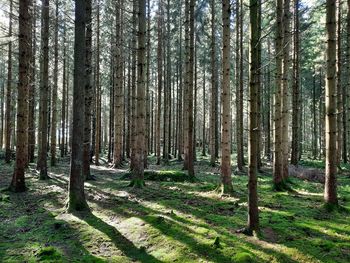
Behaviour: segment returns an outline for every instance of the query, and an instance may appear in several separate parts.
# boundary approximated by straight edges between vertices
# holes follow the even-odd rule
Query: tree
[[[218,96],[217,94],[218,90],[217,86],[216,65],[216,43],[215,38],[216,40],[215,29],[215,0],[211,0],[211,85],[210,118],[210,156],[211,154],[210,162],[212,166],[215,166],[216,158],[216,154],[217,150],[216,141],[218,137],[217,125],[218,119],[218,109],[217,102]]]
[[[74,48],[74,71],[73,104],[73,131],[70,174],[68,204],[68,211],[71,212],[85,210],[89,209],[85,198],[84,189],[83,162],[83,147],[82,147],[84,140],[85,95],[84,91],[86,83],[85,77],[86,39],[86,0],[75,0],[75,30],[74,37],[75,35]]]
[[[248,187],[248,232],[258,231],[259,227],[259,219],[257,187],[258,151],[259,121],[259,109],[258,105],[260,85],[259,75],[260,71],[260,44],[259,46],[260,38],[260,17],[259,12],[261,1],[255,0],[250,0],[250,42],[250,48],[249,65],[250,63],[249,78],[250,82],[249,87],[249,96],[250,100],[249,107],[249,129],[248,152],[249,152],[248,159],[248,172],[249,176]]]
[[[221,181],[222,185],[221,192],[223,194],[232,194],[233,191],[231,175],[231,108],[230,104],[231,100],[230,77],[230,16],[231,12],[229,0],[222,0],[222,12],[223,34],[222,68],[223,72],[222,93],[222,128],[221,147],[222,151],[221,164]]]
[[[96,52],[96,79],[95,86],[96,84],[95,91],[96,89],[95,104],[96,119],[95,136],[95,151],[94,149],[95,157],[95,165],[99,165],[99,157],[101,145],[101,95],[100,74],[100,3],[101,2],[97,1],[97,23],[96,28],[97,26],[96,39],[96,45],[97,43]]]
[[[137,56],[138,60],[137,75],[137,103],[136,116],[137,120],[135,145],[136,149],[135,154],[135,166],[133,167],[132,176],[131,186],[138,188],[142,188],[144,185],[144,158],[145,136],[145,92],[146,84],[145,86],[146,74],[146,44],[146,4],[145,0],[138,0],[138,43]]]
[[[58,78],[58,21],[59,23],[58,16],[59,12],[58,11],[59,7],[58,0],[56,0],[55,17],[55,25],[54,46],[54,85],[52,91],[52,98],[51,113],[52,111],[51,120],[51,153],[51,166],[55,166],[56,164],[56,144],[57,136],[56,138],[57,120],[57,100]]]
[[[337,192],[337,182],[336,178],[337,168],[337,156],[336,151],[337,141],[337,123],[336,114],[337,110],[336,97],[336,28],[336,1],[332,0],[326,0],[326,30],[327,34],[326,63],[327,69],[325,81],[326,81],[325,92],[326,116],[325,122],[326,154],[325,179],[324,198],[326,204],[331,206],[338,205]]]
[[[49,0],[42,0],[42,18],[41,47],[42,56],[40,76],[40,105],[39,109],[40,115],[40,127],[39,134],[40,132],[38,162],[37,167],[40,172],[40,179],[44,180],[49,178],[47,172],[47,166],[48,128],[48,107],[49,93],[48,72],[49,64],[48,66],[49,54]]]
[[[85,45],[86,49],[85,68],[86,79],[85,90],[84,89],[85,95],[85,109],[84,132],[83,162],[83,174],[86,180],[93,179],[93,176],[91,175],[90,166],[90,159],[91,137],[91,127],[92,111],[91,107],[93,98],[92,97],[93,92],[92,81],[92,62],[91,64],[92,56],[92,11],[91,0],[86,0],[86,36]]]
[[[277,0],[276,13],[276,21],[277,25],[276,30],[276,46],[275,50],[276,58],[276,88],[274,96],[274,146],[273,172],[274,182],[274,186],[276,190],[283,188],[283,181],[282,164],[283,160],[282,151],[282,118],[281,113],[282,107],[281,103],[282,89],[281,90],[282,84],[283,70],[282,66],[283,58],[283,0]]]
[[[12,104],[11,106],[12,80],[12,41],[9,41],[8,47],[8,51],[7,80],[6,94],[5,111],[5,160],[8,164],[11,160],[11,125],[12,127],[11,120],[11,110]],[[12,31],[13,17],[12,19],[13,13],[13,0],[10,0],[9,24],[9,36],[12,36]]]
[[[18,88],[17,107],[18,105],[17,114],[16,146],[16,160],[15,167],[11,183],[9,190],[16,192],[22,192],[26,190],[25,181],[25,167],[27,163],[27,159],[28,121],[28,94],[30,74],[30,67],[29,65],[31,57],[31,16],[30,14],[31,0],[24,0],[19,2],[19,75]]]

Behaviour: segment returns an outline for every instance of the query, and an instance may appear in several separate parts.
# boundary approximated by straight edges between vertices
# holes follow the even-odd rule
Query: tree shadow
[[[151,262],[153,263],[162,262],[157,259],[151,255],[146,252],[144,248],[137,248],[133,243],[120,233],[117,229],[103,221],[103,220],[97,217],[91,212],[86,212],[84,213],[75,213],[74,215],[82,220],[92,227],[102,232],[107,235],[117,248],[121,250],[124,254],[126,256],[134,260],[137,260],[141,262]]]

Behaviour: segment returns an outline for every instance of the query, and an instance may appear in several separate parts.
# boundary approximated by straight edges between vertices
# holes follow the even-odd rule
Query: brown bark
[[[28,124],[28,92],[30,76],[31,43],[31,21],[30,8],[32,4],[30,0],[23,0],[19,2],[19,71],[17,105],[17,119],[16,142],[16,159],[14,172],[10,187],[10,190],[16,192],[22,192],[26,190],[25,181],[25,169],[28,158],[27,154]]]
[[[51,166],[55,166],[56,164],[56,142],[57,138],[56,134],[57,126],[57,100],[58,78],[58,21],[58,9],[59,7],[58,0],[56,0],[55,26],[54,45],[54,74],[53,78],[54,83],[52,91],[51,118],[51,127],[50,125],[51,133],[51,146],[50,150],[51,154]]]
[[[12,41],[10,41],[8,45],[8,54],[7,77],[6,97],[5,108],[5,136],[4,140],[5,148],[5,160],[8,164],[11,160],[11,135],[12,127],[11,118],[12,102],[11,104],[12,92]],[[10,0],[9,24],[9,34],[10,38],[12,36],[13,12],[13,0]]]
[[[86,73],[85,61],[86,53],[86,38],[85,34],[86,24],[86,0],[75,0],[75,24],[74,59],[74,77],[73,100],[73,130],[70,176],[69,185],[68,211],[71,212],[89,209],[85,198],[84,189],[83,162],[83,151],[84,133],[85,105],[85,93],[84,91],[86,83],[85,75]]]
[[[44,180],[48,179],[47,168],[47,164],[48,130],[48,104],[49,96],[48,73],[49,46],[49,0],[43,0],[42,3],[42,34],[41,32],[42,40],[42,60],[40,82],[40,105],[39,110],[41,118],[39,133],[40,133],[40,139],[39,141],[40,145],[40,149],[38,159],[38,168],[40,171],[40,179]]]
[[[222,185],[221,192],[223,194],[232,194],[233,189],[231,175],[231,106],[230,104],[231,100],[230,77],[230,16],[231,12],[230,7],[230,0],[222,0],[222,15],[223,31],[222,68],[223,72],[222,91],[222,120],[221,155],[221,181]]]
[[[250,65],[249,76],[250,81],[249,94],[250,103],[249,104],[249,135],[248,146],[249,150],[248,161],[248,172],[249,176],[248,187],[248,230],[251,232],[259,230],[259,219],[257,187],[258,153],[259,121],[259,98],[260,83],[259,79],[260,67],[260,32],[260,20],[259,9],[260,1],[256,0],[250,0],[250,52],[249,61]]]
[[[337,182],[336,178],[337,168],[336,142],[337,138],[336,114],[337,110],[336,99],[336,4],[334,0],[326,0],[326,20],[327,42],[326,54],[327,58],[326,63],[327,67],[325,92],[326,120],[325,126],[326,146],[326,157],[325,182],[324,197],[326,204],[333,205],[338,205],[337,192]]]

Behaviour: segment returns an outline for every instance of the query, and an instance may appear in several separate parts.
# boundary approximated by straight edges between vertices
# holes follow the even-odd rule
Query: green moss
[[[241,253],[237,253],[233,258],[233,262],[238,263],[251,263],[255,262],[255,261],[252,255],[248,253],[244,252],[239,252]]]
[[[56,262],[62,259],[62,255],[61,254],[55,247],[49,246],[50,247],[45,247],[40,249],[36,255],[36,256],[39,261],[52,262]]]

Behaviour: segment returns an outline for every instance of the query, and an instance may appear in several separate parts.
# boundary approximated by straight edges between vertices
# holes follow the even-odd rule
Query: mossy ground
[[[29,189],[26,193],[13,194],[4,192],[0,194],[0,262],[7,262],[157,262],[350,262],[350,176],[345,170],[338,176],[340,203],[343,209],[329,213],[325,210],[322,198],[323,188],[322,184],[291,178],[291,191],[278,192],[272,191],[272,179],[268,169],[259,176],[259,201],[261,232],[258,237],[248,237],[235,232],[245,226],[247,214],[247,177],[243,175],[233,176],[234,197],[223,197],[215,190],[219,183],[219,167],[211,168],[207,159],[203,159],[198,155],[196,166],[197,182],[147,181],[143,189],[128,188],[129,181],[123,178],[128,168],[115,170],[102,166],[92,166],[92,172],[97,180],[86,182],[86,193],[92,213],[69,214],[65,213],[69,167],[68,159],[60,160],[55,167],[50,168],[50,180],[38,181],[38,175],[34,170],[35,165],[31,165],[26,177],[26,182]],[[0,189],[9,185],[13,167],[0,161]],[[170,170],[179,175],[182,167],[181,163],[175,161],[164,167],[156,167],[154,158],[150,158],[150,170]],[[313,166],[310,160],[306,165]]]

